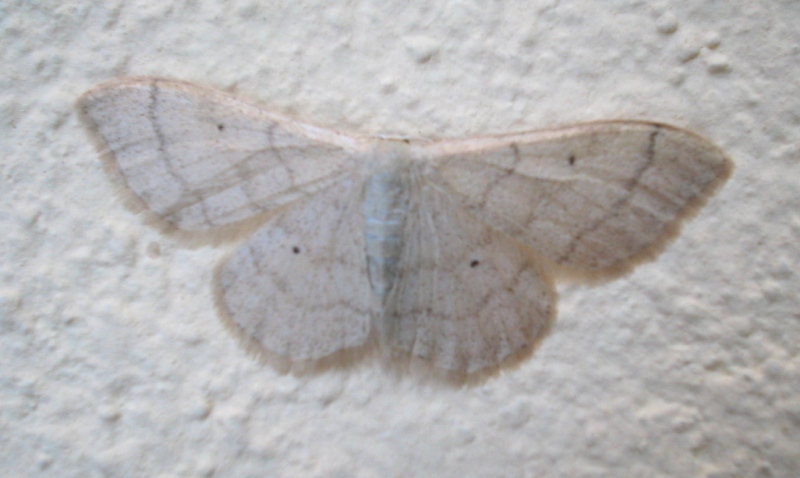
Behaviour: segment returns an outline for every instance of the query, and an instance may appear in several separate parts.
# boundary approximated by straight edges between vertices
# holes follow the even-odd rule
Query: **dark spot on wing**
[[[217,127],[218,131],[222,132],[225,128],[224,124],[218,124]]]
[[[476,259],[474,259],[470,261],[470,267],[473,268],[477,267],[480,263],[480,261]]]
[[[300,252],[300,248],[297,246],[293,246],[292,248],[292,252],[295,254],[299,254]]]
[[[570,154],[569,158],[568,159],[569,165],[571,166],[575,164],[576,158],[574,154]]]

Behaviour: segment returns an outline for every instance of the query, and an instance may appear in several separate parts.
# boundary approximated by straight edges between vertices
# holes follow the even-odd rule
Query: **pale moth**
[[[222,92],[182,82],[151,78],[132,78],[101,85],[87,92],[78,102],[82,118],[95,137],[107,167],[132,201],[166,230],[179,231],[188,237],[239,231],[244,240],[217,270],[216,291],[220,313],[250,348],[282,367],[305,371],[377,350],[389,362],[418,363],[444,377],[469,380],[525,358],[548,330],[556,311],[552,276],[563,272],[610,277],[657,253],[676,232],[681,221],[696,211],[729,175],[733,165],[722,151],[702,137],[669,125],[636,121],[607,121],[497,136],[433,141],[352,136],[300,122],[249,104]]]

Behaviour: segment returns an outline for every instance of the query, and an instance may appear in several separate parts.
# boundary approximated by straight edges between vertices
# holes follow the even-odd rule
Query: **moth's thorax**
[[[408,211],[409,201],[414,182],[413,177],[418,164],[412,149],[404,141],[382,141],[375,151],[374,158],[370,161],[364,193],[363,211],[365,226],[365,241],[369,278],[373,291],[382,298],[388,294],[397,276],[399,263],[404,241],[404,232]]]

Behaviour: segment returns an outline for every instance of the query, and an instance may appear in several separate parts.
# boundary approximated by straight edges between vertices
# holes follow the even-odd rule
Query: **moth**
[[[354,136],[296,121],[215,90],[178,81],[136,77],[103,84],[85,93],[78,103],[81,117],[95,138],[108,170],[134,204],[166,230],[199,237],[248,223],[250,233],[218,269],[215,288],[221,316],[252,349],[286,367],[310,367],[367,350],[379,350],[384,358],[423,364],[446,377],[469,378],[526,358],[548,330],[556,313],[553,275],[560,271],[609,277],[655,255],[677,232],[681,222],[701,207],[729,176],[733,163],[712,143],[692,133],[666,124],[637,121],[604,121],[529,132],[461,139],[426,140]]]

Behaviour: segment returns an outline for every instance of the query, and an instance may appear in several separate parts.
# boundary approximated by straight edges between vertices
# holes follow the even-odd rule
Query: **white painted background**
[[[0,475],[12,477],[368,477],[795,476],[800,466],[800,306],[797,269],[800,262],[800,3],[793,0],[571,1],[566,0],[414,1],[401,0],[301,1],[28,1],[0,2]],[[302,120],[354,133],[433,137],[503,133],[597,119],[632,118],[667,121],[705,135],[727,150],[737,165],[732,179],[662,255],[624,278],[595,287],[562,286],[558,324],[531,359],[477,387],[458,389],[419,384],[412,376],[398,381],[374,362],[309,378],[283,376],[249,356],[216,316],[211,295],[212,268],[231,246],[191,248],[148,227],[119,200],[75,114],[74,100],[92,85],[129,74],[167,76],[231,90]]]

